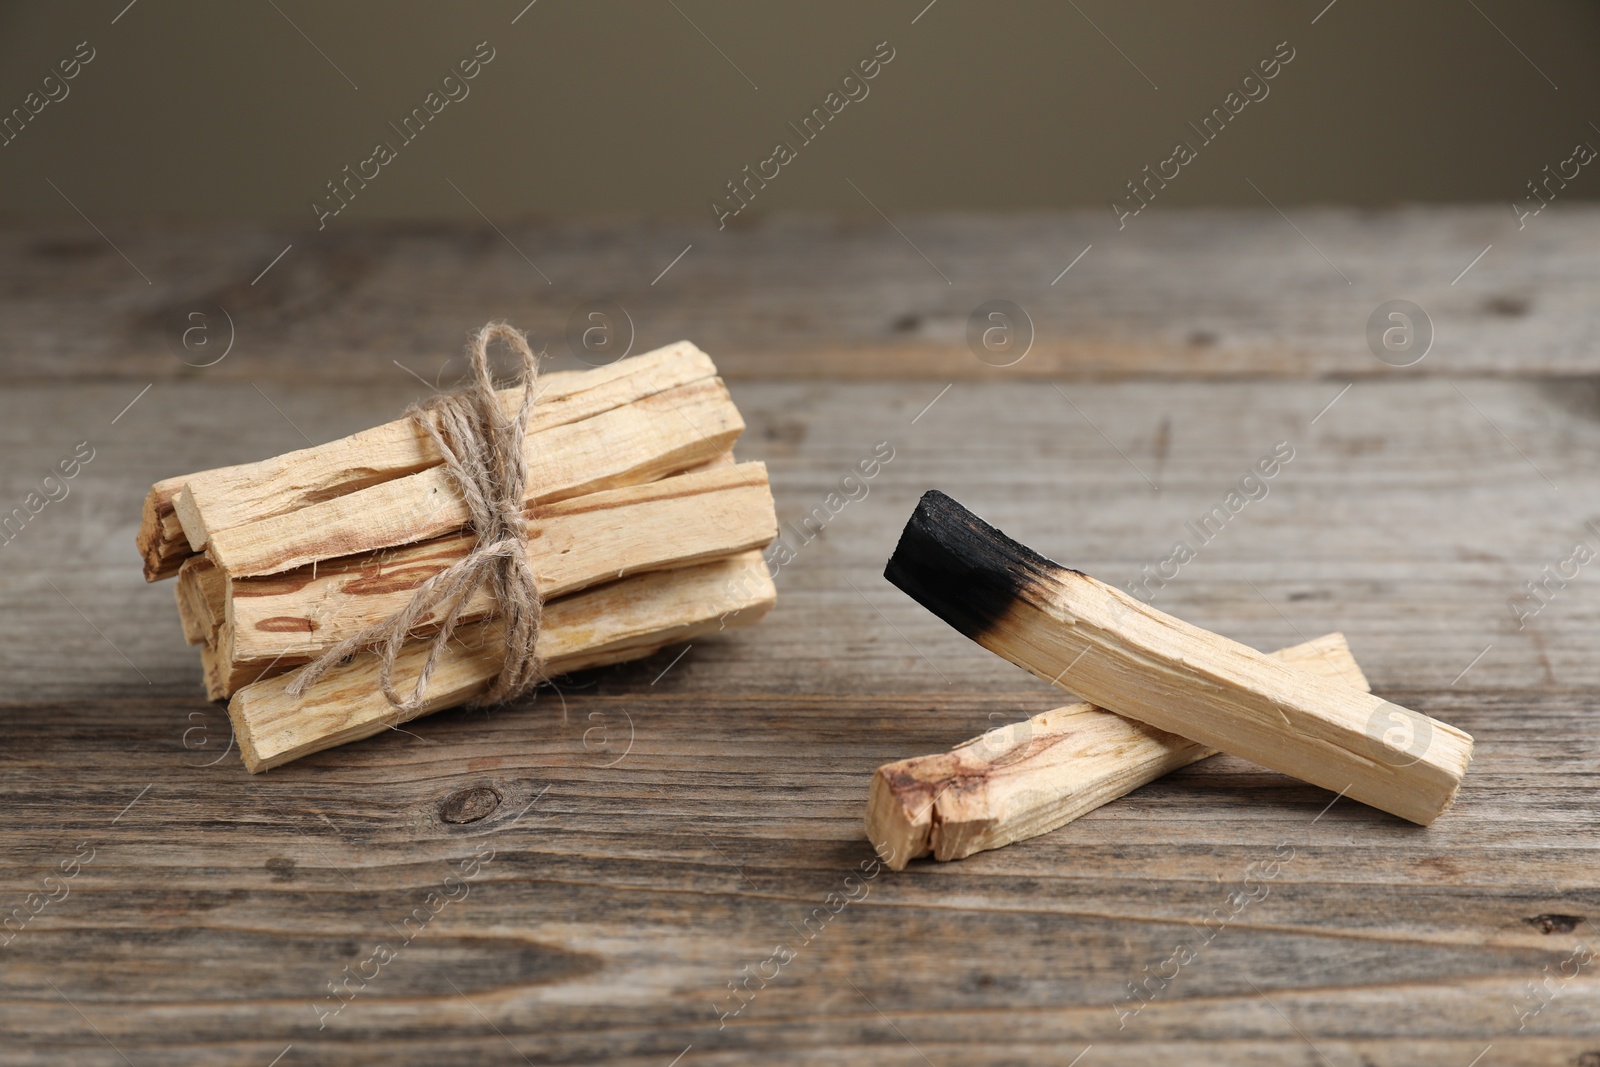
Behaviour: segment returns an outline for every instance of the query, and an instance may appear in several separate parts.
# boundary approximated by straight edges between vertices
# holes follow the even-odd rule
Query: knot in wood
[[[502,797],[492,788],[480,786],[462,790],[452,794],[443,801],[440,808],[440,817],[445,823],[462,824],[476,822],[486,817],[499,807]]]

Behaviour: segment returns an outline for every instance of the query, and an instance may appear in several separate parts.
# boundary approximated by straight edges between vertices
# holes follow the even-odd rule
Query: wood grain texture
[[[291,238],[269,230],[149,228],[111,234],[156,283],[147,287],[88,229],[0,232],[0,502],[15,507],[81,439],[97,450],[70,487],[0,548],[0,629],[4,650],[0,923],[85,843],[95,857],[0,950],[0,1064],[46,1067],[132,1063],[238,1067],[297,1064],[672,1064],[780,1064],[961,1065],[1096,1064],[1324,1063],[1426,1067],[1523,1067],[1586,1067],[1600,1051],[1600,980],[1548,978],[1598,935],[1600,596],[1588,564],[1520,627],[1507,602],[1600,535],[1600,391],[1593,385],[1594,210],[1519,235],[1504,205],[1444,210],[1291,213],[1354,281],[1353,293],[1275,214],[1148,212],[1109,245],[1104,219],[895,219],[957,283],[948,287],[879,220],[775,222],[719,235],[664,224],[508,227],[558,284],[551,297],[492,230],[346,228],[327,245],[300,244],[253,288],[247,283]],[[595,671],[504,712],[457,710],[254,777],[241,773],[224,711],[205,702],[167,590],[146,586],[131,547],[145,490],[160,477],[259,459],[382,424],[428,389],[390,360],[449,385],[468,329],[499,316],[559,338],[583,286],[617,286],[641,330],[635,351],[688,336],[715,358],[747,423],[740,458],[767,462],[789,559],[776,574],[780,603],[761,625]],[[1023,541],[1118,584],[1136,581],[1280,439],[1296,456],[1155,598],[1160,609],[1266,650],[1342,629],[1379,695],[1472,732],[1476,759],[1452,815],[1420,830],[1328,794],[1224,754],[1181,769],[1049,834],[957,863],[863,880],[862,808],[873,769],[1060,705],[1059,695],[952,632],[879,578],[900,527],[922,490],[938,484]],[[1018,278],[1037,288],[1041,347],[1007,370],[978,365],[961,339],[967,314]],[[330,983],[357,969],[483,845],[496,854],[323,1030],[316,1010]],[[236,314],[240,344],[213,368],[183,367],[153,324],[159,312],[209,294]],[[1435,318],[1440,345],[1413,369],[1377,365],[1361,334],[1373,306],[1396,295],[1418,300]],[[1125,1026],[1114,1004],[1205,927],[1229,923]],[[736,984],[784,943],[797,955],[719,1030]],[[1548,980],[1559,992],[1518,1031],[1530,989]],[[879,441],[894,450],[873,479],[858,472]],[[647,283],[692,239],[697,245],[652,290]],[[1058,380],[1027,380],[1054,349]],[[1052,289],[1048,283],[1090,241],[1096,247]],[[1454,288],[1448,283],[1492,240],[1495,246]]]
[[[735,652],[749,632],[695,647],[653,687],[675,652],[597,674],[588,688],[496,713],[449,711],[419,726],[246,780],[229,752],[226,721],[203,705],[112,694],[73,706],[9,706],[7,898],[13,908],[84,841],[97,851],[64,900],[51,904],[7,945],[0,1018],[5,1063],[113,1062],[116,1058],[47,978],[135,1062],[262,1065],[290,1044],[311,1062],[476,1060],[521,1064],[507,1037],[535,1063],[667,1064],[686,1047],[713,1064],[745,1062],[758,1051],[781,1062],[922,1062],[894,1030],[898,1025],[934,1063],[1069,1062],[1087,1043],[1123,1062],[1159,1064],[1181,1054],[1264,1063],[1312,1063],[1301,1030],[1337,1063],[1464,1064],[1492,1043],[1505,1064],[1572,1063],[1596,1046],[1600,988],[1586,972],[1517,1033],[1526,986],[1593,938],[1589,920],[1599,907],[1591,778],[1597,749],[1587,693],[1392,691],[1391,696],[1465,725],[1481,742],[1460,814],[1425,831],[1343,802],[1326,811],[1323,792],[1223,755],[1181,770],[1048,836],[906,877],[883,871],[803,945],[805,927],[870,859],[858,816],[871,769],[897,753],[926,750],[1048,693],[913,691],[867,697],[720,695],[716,656]],[[346,966],[356,969],[482,843],[496,859],[323,1030],[314,1008]],[[1113,1003],[1216,910],[1227,916],[1248,868],[1288,845],[1294,857],[1153,1003],[1121,1027]],[[755,971],[782,942],[798,954],[723,1030],[716,1009],[746,966]],[[492,790],[500,799],[485,819],[447,822],[470,790]],[[1585,916],[1574,930],[1541,933],[1540,915]]]
[[[1297,209],[1293,226],[1270,210],[1149,211],[1119,231],[1109,211],[995,216],[894,214],[897,227],[949,278],[949,283],[875,212],[852,218],[769,216],[718,232],[709,222],[501,222],[501,230],[410,225],[342,226],[317,234],[253,227],[122,227],[117,242],[156,283],[130,288],[126,263],[77,224],[0,234],[0,343],[20,375],[52,379],[184,380],[198,373],[179,342],[189,310],[203,310],[213,343],[227,339],[218,306],[232,317],[237,344],[230,356],[202,371],[209,379],[241,382],[363,381],[411,372],[447,384],[466,367],[459,354],[467,330],[498,316],[511,318],[574,368],[567,330],[597,298],[624,308],[635,332],[635,352],[691,337],[730,379],[1111,377],[1390,376],[1366,346],[1365,323],[1380,303],[1413,300],[1433,318],[1440,345],[1408,373],[1592,375],[1600,265],[1589,252],[1600,239],[1600,207],[1569,200],[1556,224],[1519,228],[1506,206]],[[1004,370],[981,363],[967,347],[968,318],[993,298],[1014,301],[1032,318],[1036,341],[1025,359]],[[528,287],[526,265],[507,241],[534,250],[553,285]],[[256,285],[250,279],[290,241],[296,248]],[[696,246],[655,285],[662,266],[692,242]]]

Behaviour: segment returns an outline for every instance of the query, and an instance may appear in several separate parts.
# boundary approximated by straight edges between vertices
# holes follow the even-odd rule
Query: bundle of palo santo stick
[[[469,511],[433,438],[412,419],[402,419],[332,442],[254,463],[210,470],[157,482],[147,497],[137,540],[148,582],[175,576],[178,609],[187,641],[200,647],[207,696],[226,700],[244,761],[253,773],[396,726],[403,720],[468,701],[488,689],[505,660],[504,629],[489,591],[478,589],[459,606],[459,627],[428,678],[422,706],[400,715],[379,685],[379,656],[365,652],[333,667],[297,695],[290,691],[294,669],[407,606],[418,587],[475,551]],[[710,358],[687,341],[596,369],[539,375],[524,430],[526,551],[544,608],[536,646],[547,676],[644,657],[670,643],[759,620],[775,603],[775,590],[760,551],[776,536],[776,519],[764,464],[735,462],[730,451],[744,424]],[[441,620],[427,614],[392,664],[395,687],[410,693]],[[520,410],[522,387],[495,394],[508,416]]]

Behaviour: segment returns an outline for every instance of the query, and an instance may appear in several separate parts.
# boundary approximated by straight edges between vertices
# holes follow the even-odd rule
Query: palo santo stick
[[[610,488],[644,483],[713,459],[730,447],[745,425],[720,379],[711,378],[650,396],[583,421],[528,434],[524,442],[529,502],[550,502]],[[210,534],[209,554],[232,577],[272,574],[323,560],[424,540],[458,530],[470,520],[469,512],[444,468],[435,467],[280,515]]]
[[[148,582],[173,575],[184,557],[206,546],[210,530],[227,528],[290,511],[442,463],[433,442],[408,419],[401,419],[335,441],[258,462],[210,470],[157,482],[147,497],[137,540]],[[709,357],[687,341],[589,371],[552,372],[538,378],[538,397],[528,432],[583,419],[664,390],[716,375]],[[507,412],[515,412],[523,390],[518,386],[499,391]],[[185,520],[177,517],[177,499],[186,484],[191,490],[182,495]]]
[[[699,563],[769,544],[777,534],[775,511],[764,464],[748,463],[685,474],[638,486],[596,493],[531,508],[528,553],[542,596],[549,601],[591,585],[637,573]],[[347,637],[402,610],[422,583],[468,555],[477,542],[471,535],[406,546],[393,552],[336,561],[279,575],[228,581],[226,632],[218,650],[226,654],[231,670],[254,681],[274,665],[280,673],[313,658]],[[481,589],[461,611],[462,623],[487,617],[497,606],[488,589]]]
[[[226,617],[226,575],[204,556],[191,556],[183,561],[174,588],[180,616],[187,642],[192,645],[215,642]]]
[[[1254,650],[1170,616],[1080,572],[1060,566],[1006,536],[942,493],[930,490],[919,502],[884,573],[888,579],[954,628],[1019,666],[1102,707],[1294,776],[1420,824],[1428,824],[1451,805],[1471,757],[1472,737],[1456,728],[1354,688],[1297,671]]]
[[[330,443],[253,464],[190,479],[173,504],[193,550],[204,549],[213,533],[288,512],[443,463],[432,440],[407,418]],[[640,356],[587,371],[546,375],[535,384],[538,397],[526,425],[527,435],[579,422],[665,391],[714,377],[716,372],[710,358],[686,340]],[[497,393],[503,410],[514,415],[522,402],[521,385]]]
[[[211,647],[201,654],[205,664],[209,700],[223,699],[241,686],[264,675],[271,662],[236,663],[230,628],[224,635],[231,580],[204,555],[193,555],[183,559],[176,590],[180,614],[186,637],[191,645],[204,643]],[[407,548],[374,557],[356,557],[327,563],[321,573],[336,575],[363,561],[381,571],[382,563],[398,564]],[[255,612],[242,624],[250,628],[261,622],[263,631],[274,629],[272,619],[277,617],[279,626],[284,625],[285,612],[297,609],[284,606],[277,613]],[[732,452],[725,452],[714,459],[689,469],[686,474],[733,466],[735,462]],[[726,550],[732,552],[748,546],[736,545]],[[286,576],[274,576],[278,581],[293,575],[291,571]],[[528,510],[535,511],[541,506],[534,505]],[[300,629],[313,628],[301,623]],[[240,579],[252,583],[258,579]]]
[[[186,643],[192,646],[203,644],[209,640],[215,640],[217,629],[212,623],[202,597],[198,596],[197,583],[193,581],[185,582],[181,566],[178,581],[173,585],[174,597]],[[185,567],[200,561],[203,557],[191,557],[183,562]]]
[[[208,643],[201,648],[200,655],[204,683],[207,699],[213,701],[225,700],[243,684],[240,680],[231,673],[224,653],[220,651],[216,643]]]
[[[872,780],[866,815],[866,835],[891,869],[902,870],[911,859],[931,854],[940,861],[957,859],[1049,832],[1169,772],[1216,753],[1206,746],[1082,702],[1060,707],[996,729],[946,751],[879,766]],[[1370,687],[1341,634],[1335,633],[1270,654],[1274,660],[1366,691]]]
[[[144,502],[136,543],[142,559],[146,582],[153,582],[177,574],[182,562],[192,554],[174,509],[174,498],[191,475],[162,480],[153,485]]]
[[[756,622],[774,605],[776,592],[758,550],[689,568],[643,574],[546,604],[539,645],[551,676],[648,655],[662,646],[723,628]],[[463,627],[434,672],[423,709],[399,718],[379,687],[377,656],[365,653],[330,671],[298,698],[286,694],[292,674],[265,679],[238,691],[228,708],[247,768],[257,773],[314,752],[375,734],[411,718],[459,704],[484,691],[501,668],[504,652],[500,620],[490,620]],[[425,642],[410,644],[396,661],[396,687],[409,693],[428,649]]]

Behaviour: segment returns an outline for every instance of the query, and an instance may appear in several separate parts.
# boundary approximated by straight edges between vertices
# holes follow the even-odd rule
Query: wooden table
[[[0,1064],[678,1063],[1551,1065],[1600,1063],[1600,943],[1598,563],[1570,563],[1579,544],[1600,555],[1600,211],[1570,206],[1519,231],[1505,207],[1356,212],[1239,213],[1154,213],[1119,233],[1104,214],[896,219],[769,219],[718,234],[701,223],[288,230],[107,226],[114,248],[85,226],[0,233],[2,513],[85,440],[95,458],[0,551],[5,683],[0,914],[18,915],[0,952]],[[131,543],[143,492],[156,477],[278,453],[393,418],[485,319],[506,316],[560,352],[572,309],[602,296],[628,310],[638,351],[687,336],[714,354],[750,424],[740,456],[767,461],[795,559],[779,572],[780,605],[762,626],[573,679],[516,709],[451,713],[254,778],[240,766],[222,709],[205,703],[165,587],[143,584]],[[1294,458],[1156,597],[1161,608],[1264,649],[1343,629],[1378,692],[1473,732],[1478,754],[1454,811],[1424,830],[1225,755],[1192,766],[1047,836],[963,861],[865,877],[861,815],[873,767],[935,750],[1065,699],[951,632],[881,579],[881,566],[919,493],[936,485],[1052,557],[1118,583],[1134,580],[1280,440]],[[1014,300],[1033,320],[1033,349],[1013,367],[990,367],[968,350],[968,316],[988,299]],[[1425,307],[1437,336],[1421,363],[1395,369],[1368,350],[1367,318],[1391,298]],[[882,441],[894,454],[862,497],[828,515],[827,494]],[[828,521],[809,542],[794,527],[820,506]],[[470,855],[489,856],[466,881],[445,881]],[[204,327],[176,350],[174,322]]]

